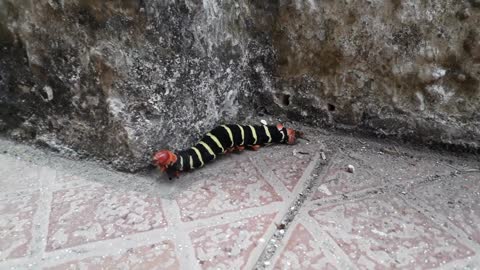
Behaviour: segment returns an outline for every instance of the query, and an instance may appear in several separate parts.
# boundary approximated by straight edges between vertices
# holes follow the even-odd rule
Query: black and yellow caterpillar
[[[282,124],[274,126],[261,125],[257,126],[247,125],[219,125],[208,133],[195,145],[186,150],[180,151],[175,153],[169,150],[163,150],[159,151],[155,154],[153,159],[155,164],[163,171],[167,172],[170,177],[174,176],[178,176],[180,172],[192,170],[196,168],[203,167],[206,163],[215,159],[220,155],[230,152],[244,150],[246,146],[256,151],[261,146],[276,143],[295,144],[296,138],[304,135],[300,132],[289,128],[284,128]]]

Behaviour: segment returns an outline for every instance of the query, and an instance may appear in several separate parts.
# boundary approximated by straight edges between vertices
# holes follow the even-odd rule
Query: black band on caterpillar
[[[175,153],[165,150],[158,152],[154,158],[157,164],[165,171],[171,175],[176,174],[181,171],[187,171],[204,166],[208,162],[227,152],[233,151],[234,149],[241,150],[245,147],[251,147],[256,149],[260,146],[272,143],[284,143],[293,144],[295,141],[295,131],[292,129],[287,129],[280,124],[276,126],[256,125],[257,126],[248,125],[224,125],[218,126],[208,133],[194,146],[186,150]]]

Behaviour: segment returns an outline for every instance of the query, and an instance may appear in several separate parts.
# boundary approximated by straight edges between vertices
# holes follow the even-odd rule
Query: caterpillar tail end
[[[168,167],[172,166],[177,160],[177,156],[171,151],[167,150],[161,150],[156,153],[153,158],[154,163],[159,167],[162,172],[166,171]]]
[[[295,129],[287,128],[287,132],[288,138],[287,144],[295,144],[296,142],[297,135],[297,131],[293,130]]]
[[[295,144],[297,140],[299,138],[307,140],[304,136],[304,134],[302,131],[296,130],[289,128],[287,128],[287,132],[288,138],[287,144]]]
[[[288,144],[295,144],[298,137],[299,138],[304,138],[304,133],[300,131],[292,129],[293,128],[287,128],[287,134],[288,140],[285,142]],[[277,124],[277,129],[280,130],[281,130],[285,127],[280,123]]]

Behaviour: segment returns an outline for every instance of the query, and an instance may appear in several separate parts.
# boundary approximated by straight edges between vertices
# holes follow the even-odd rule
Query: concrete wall
[[[65,152],[89,154],[111,161],[118,169],[134,170],[147,165],[154,149],[185,147],[197,136],[220,121],[236,121],[237,117],[254,112],[252,101],[255,91],[262,88],[262,73],[272,65],[272,50],[264,32],[251,22],[253,17],[261,18],[271,16],[260,13],[266,10],[247,3],[222,3],[218,1],[148,1],[134,0],[114,1],[78,0],[74,1],[52,0],[0,0],[1,57],[0,64],[0,128],[15,138],[33,140]]]
[[[480,147],[480,19],[480,2],[448,0],[442,1],[417,0],[355,1],[283,1],[279,2],[279,9],[272,35],[272,43],[277,56],[275,75],[276,81],[276,101],[291,117],[314,123],[325,123],[336,126],[362,128],[381,134],[419,139],[424,141],[458,145],[473,148]],[[289,106],[282,105],[289,96]]]
[[[111,161],[115,168],[134,171],[147,165],[154,149],[187,147],[198,136],[220,122],[241,120],[258,112],[280,115],[312,124],[363,129],[383,134],[476,148],[480,146],[480,30],[480,5],[477,0],[463,1],[393,0],[371,1],[225,1],[213,0],[195,1],[113,0],[105,1],[83,0],[0,0],[0,130],[12,137],[44,144],[64,153],[90,155]]]

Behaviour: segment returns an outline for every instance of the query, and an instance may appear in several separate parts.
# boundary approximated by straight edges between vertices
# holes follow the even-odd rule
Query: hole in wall
[[[287,106],[291,105],[290,104],[290,95],[288,94],[282,94],[280,97],[280,98],[282,105]]]
[[[328,103],[327,106],[328,111],[332,111],[331,112],[335,111],[336,108],[335,105]]]

